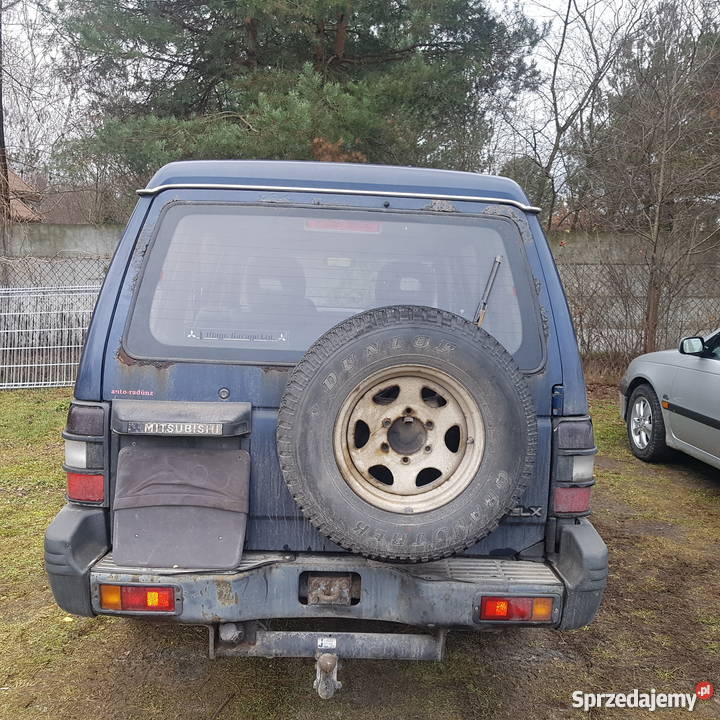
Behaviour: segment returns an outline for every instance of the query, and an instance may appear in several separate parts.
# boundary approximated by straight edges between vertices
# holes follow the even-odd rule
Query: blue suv
[[[144,190],[115,254],[93,314],[65,431],[67,502],[46,533],[45,564],[56,601],[70,614],[138,616],[208,626],[210,655],[315,657],[315,687],[324,698],[335,693],[340,658],[441,659],[448,628],[481,630],[517,624],[572,629],[588,624],[597,613],[607,578],[607,549],[588,519],[595,447],[582,369],[566,299],[535,209],[510,179],[441,170],[327,163],[244,161],[177,162],[160,169]]]

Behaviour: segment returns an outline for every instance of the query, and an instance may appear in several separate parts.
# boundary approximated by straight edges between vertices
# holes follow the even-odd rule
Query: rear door
[[[552,386],[562,383],[553,323],[542,322],[541,307],[551,307],[547,291],[535,278],[544,276],[530,233],[522,237],[515,220],[497,213],[486,213],[487,203],[457,202],[463,210],[453,213],[424,212],[426,201],[396,200],[388,211],[381,196],[324,196],[322,205],[310,192],[274,197],[259,191],[185,189],[162,192],[154,199],[128,267],[109,336],[103,370],[103,399],[128,400],[166,406],[167,416],[151,415],[161,424],[182,422],[184,404],[251,404],[251,433],[234,437],[200,437],[181,440],[201,448],[239,447],[250,452],[250,508],[245,545],[248,550],[340,551],[305,520],[283,481],[276,453],[277,413],[289,371],[318,336],[340,321],[370,307],[392,304],[423,304],[473,316],[497,253],[504,258],[484,326],[504,344],[527,374],[540,418],[536,476],[513,514],[473,550],[474,554],[513,554],[543,540],[549,490]],[[112,475],[114,479],[118,450],[134,439],[116,433]],[[148,414],[135,408],[136,416],[146,421]],[[203,421],[212,424],[215,420],[203,412]]]
[[[700,451],[699,458],[705,453],[720,464],[720,333],[716,333],[709,342],[712,352],[708,357],[684,355],[675,375],[670,402],[672,413],[672,430],[677,439],[688,446],[688,450],[692,449]]]

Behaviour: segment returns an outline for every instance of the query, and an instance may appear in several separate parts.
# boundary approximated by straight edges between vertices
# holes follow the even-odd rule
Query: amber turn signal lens
[[[100,605],[102,609],[113,610],[122,610],[121,595],[121,587],[117,585],[100,585]]]
[[[535,621],[548,621],[552,619],[553,599],[549,597],[538,597],[533,599],[533,606],[532,619]]]

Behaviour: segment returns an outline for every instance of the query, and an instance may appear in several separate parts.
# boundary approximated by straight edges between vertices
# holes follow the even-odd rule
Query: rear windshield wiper
[[[476,309],[473,321],[478,327],[482,326],[486,315],[488,303],[500,266],[503,260],[502,256],[498,255],[495,258],[480,301]]]

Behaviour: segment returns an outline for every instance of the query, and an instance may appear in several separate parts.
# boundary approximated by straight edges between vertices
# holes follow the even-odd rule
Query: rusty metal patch
[[[351,605],[351,592],[352,578],[350,574],[345,575],[310,575],[308,579],[308,605]]]

